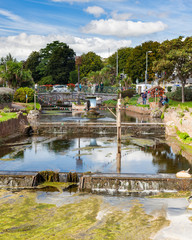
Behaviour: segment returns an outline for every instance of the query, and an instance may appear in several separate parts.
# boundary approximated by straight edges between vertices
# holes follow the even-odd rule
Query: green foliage
[[[117,100],[105,100],[107,101],[103,101],[102,105],[103,104],[106,106],[116,106],[117,104]]]
[[[26,87],[25,88],[21,88],[17,89],[17,90],[14,95],[14,101],[23,102],[23,103],[26,102],[26,94],[28,98],[28,102],[33,102],[34,98],[34,90],[30,88]]]
[[[177,112],[177,115],[182,118],[183,117],[186,115],[181,111],[182,112]]]
[[[35,51],[33,51],[29,56],[27,60],[24,63],[24,67],[26,70],[30,70],[32,74],[33,79],[35,83],[39,82],[42,76],[41,75],[38,69],[38,65],[40,64],[40,53]]]
[[[0,104],[3,103],[8,103],[12,102],[13,98],[13,95],[9,93],[0,93]]]
[[[161,115],[161,119],[164,119],[164,111]]]
[[[172,88],[172,86],[168,86],[167,89],[168,92],[171,92]]]
[[[69,77],[69,73],[74,70],[75,70],[75,52],[66,44],[58,41],[54,41],[53,43],[48,44],[45,48],[40,50],[40,62],[36,69],[38,70],[42,77],[52,76],[53,83],[62,84],[67,84],[68,82]]]
[[[8,82],[8,86],[9,85],[15,88],[18,87],[33,86],[34,83],[32,77],[31,72],[32,71],[23,69],[23,62],[19,62],[10,61],[6,62],[6,65],[1,65],[0,68],[0,77],[4,80]]]
[[[122,104],[122,105],[126,106],[129,102],[129,97],[124,97],[126,98],[123,98],[121,102]]]
[[[75,71],[71,71],[70,74],[69,79],[69,83],[73,83],[74,84],[78,82],[78,74],[77,70],[73,70]]]
[[[43,77],[42,77],[40,81],[37,83],[40,85],[54,84],[54,83],[53,79],[51,75]]]
[[[184,87],[186,83],[187,79],[189,79],[192,75],[192,61],[191,57],[192,49],[192,38],[187,38],[183,41],[183,37],[178,37],[180,38],[174,39],[169,41],[169,40],[164,41],[160,46],[159,51],[161,58],[159,61],[154,62],[154,66],[153,70],[160,73],[163,73],[163,79],[176,78],[177,78],[181,81],[182,87],[182,102],[184,102],[185,98]],[[171,98],[175,100],[176,100],[176,98]],[[185,99],[189,102],[190,100]],[[180,99],[177,99],[178,100],[180,101]]]
[[[93,52],[89,52],[86,54],[84,54],[81,56],[82,62],[80,66],[80,76],[81,78],[86,77],[89,73],[99,71],[103,68],[103,63],[100,56],[97,55]]]
[[[13,118],[17,118],[17,113],[4,112],[3,110],[1,111],[0,112],[0,116],[1,114],[0,121],[1,122],[3,122]]]
[[[177,132],[176,132],[180,139],[185,143],[191,143],[192,142],[192,138],[190,137],[188,133],[179,131],[178,129]]]
[[[182,101],[182,90],[181,88],[177,88],[177,90],[173,92],[170,92],[166,94],[168,98],[176,101]],[[185,101],[192,101],[192,89],[186,88],[184,88]]]
[[[128,97],[131,98],[136,94],[136,90],[134,89],[128,89],[126,90],[121,92],[122,98]]]

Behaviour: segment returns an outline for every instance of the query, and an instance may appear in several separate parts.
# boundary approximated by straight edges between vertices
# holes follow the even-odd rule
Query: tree
[[[38,68],[39,63],[40,65],[40,53],[35,51],[33,51],[29,56],[27,59],[24,63],[24,69],[30,70],[32,72],[32,76],[35,83],[39,82],[42,76],[39,71]]]
[[[6,82],[7,80],[8,85],[15,88],[18,87],[32,86],[34,84],[30,70],[24,70],[23,67],[23,62],[17,62],[9,61],[6,63],[6,67],[5,65],[1,65],[0,70],[0,75]]]
[[[80,66],[80,78],[88,77],[87,76],[88,74],[93,71],[93,72],[100,71],[103,67],[103,63],[100,56],[97,55],[93,52],[89,52],[86,54],[84,54],[80,57],[82,58],[82,62]]]
[[[154,79],[155,73],[152,68],[153,64],[152,63],[159,58],[158,50],[160,43],[151,41],[147,41],[149,42],[145,42],[141,45],[135,47],[131,52],[131,53],[127,59],[125,69],[125,73],[131,78],[134,83],[136,82],[136,79],[144,79],[146,67],[146,52],[148,51],[152,51],[152,52],[148,58],[148,80],[151,81]]]
[[[120,73],[124,72],[124,71],[126,67],[127,60],[130,56],[132,52],[133,48],[127,47],[129,48],[124,47],[126,48],[122,48],[118,49],[118,72]],[[117,59],[117,53],[116,51],[113,55],[108,58],[108,63],[116,69]]]
[[[40,62],[37,69],[39,70],[40,74],[44,77],[48,76],[52,76],[53,82],[54,83],[63,84],[67,84],[68,82],[69,77],[69,73],[74,70],[75,70],[75,53],[67,44],[59,42],[60,41],[54,41],[53,43],[47,44],[46,48],[40,50]]]
[[[179,37],[179,38],[168,41],[168,40],[162,43],[159,49],[159,53],[161,54],[161,59],[158,61],[154,62],[154,70],[159,72],[163,72],[164,73],[163,77],[168,80],[175,79],[173,78],[177,78],[181,81],[182,89],[182,102],[186,101],[185,100],[184,95],[184,88],[186,84],[187,79],[192,76],[192,38],[190,37],[189,37],[184,40],[183,41],[183,37]]]

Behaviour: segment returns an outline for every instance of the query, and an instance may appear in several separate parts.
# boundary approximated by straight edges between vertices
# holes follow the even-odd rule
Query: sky
[[[96,0],[4,0],[0,0],[0,57],[6,57],[9,53],[19,61],[26,60],[32,51],[38,51],[49,43],[56,41],[64,42],[75,51],[77,56],[92,51],[104,58],[108,57],[122,47],[134,47],[150,40],[161,42],[165,40],[176,38],[179,36],[191,36],[192,30],[192,0]]]

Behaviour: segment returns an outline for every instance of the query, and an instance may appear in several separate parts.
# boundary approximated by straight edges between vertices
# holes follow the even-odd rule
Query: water
[[[72,121],[75,122],[79,122],[79,121],[83,122],[88,121],[111,122],[115,122],[116,120],[114,115],[109,112],[109,110],[105,111],[101,109],[99,111],[101,115],[101,117],[97,119],[90,119],[82,117],[85,114],[83,113],[77,112],[73,113],[61,111],[43,111],[40,117],[40,122],[50,122],[48,121],[57,122],[63,122],[61,121],[68,122]],[[162,120],[160,119],[153,119],[148,115],[144,115],[128,111],[124,110],[121,111],[121,116],[122,122],[139,122],[137,123],[144,122],[162,122]],[[114,109],[110,109],[115,113],[115,108]]]
[[[0,147],[0,171],[29,171],[56,170],[62,172],[76,171],[77,172],[85,172],[89,171],[93,172],[112,173],[120,172],[123,173],[144,173],[148,174],[163,173],[175,173],[183,169],[192,168],[192,164],[187,161],[188,160],[180,155],[174,154],[171,147],[160,140],[134,138],[129,136],[124,136],[122,140],[121,149],[121,167],[119,171],[117,159],[116,158],[117,150],[116,136],[83,136],[67,137],[63,135],[59,136],[47,136],[35,136],[27,138],[20,138],[3,146]]]

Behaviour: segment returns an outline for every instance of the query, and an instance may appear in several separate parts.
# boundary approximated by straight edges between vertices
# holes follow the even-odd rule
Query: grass
[[[27,112],[31,111],[29,110],[34,110],[34,103],[33,102],[31,103],[19,103],[19,105],[24,106],[22,107],[26,108]],[[39,103],[36,103],[36,109],[39,110],[40,110],[41,106]]]
[[[183,142],[184,143],[188,144],[192,142],[192,138],[190,137],[188,133],[179,131],[178,129],[176,132],[179,137]],[[181,124],[183,123],[181,122],[180,122]]]
[[[2,110],[2,113],[0,110],[0,116],[3,116],[1,117],[0,118],[0,122],[3,122],[13,118],[17,118],[17,113],[12,113],[6,112],[5,114]]]

